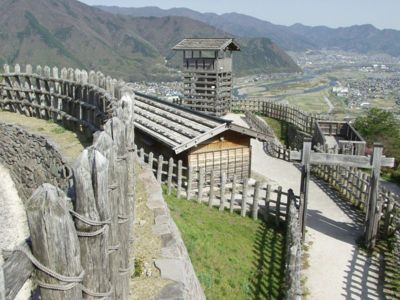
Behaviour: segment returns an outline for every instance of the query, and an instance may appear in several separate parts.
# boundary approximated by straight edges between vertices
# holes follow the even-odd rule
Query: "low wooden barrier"
[[[368,207],[368,197],[370,189],[371,176],[358,168],[350,167],[346,167],[335,165],[317,165],[312,168],[313,173],[318,177],[329,183],[330,186],[338,191],[344,198],[348,200],[356,206],[366,212]],[[378,205],[380,218],[379,225],[381,237],[386,238],[393,235],[400,227],[400,197],[380,185],[379,190]],[[322,151],[322,148],[316,148],[316,150]]]
[[[327,117],[309,113],[304,111],[299,108],[276,103],[272,101],[264,99],[248,99],[246,100],[240,100],[232,101],[232,111],[244,113],[245,111],[256,113],[282,121],[284,121],[293,125],[299,129],[299,130],[312,135],[315,129],[315,125],[318,120],[323,120]]]

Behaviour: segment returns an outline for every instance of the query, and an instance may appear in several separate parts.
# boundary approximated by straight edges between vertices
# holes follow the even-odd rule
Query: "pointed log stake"
[[[116,146],[116,162],[115,167],[116,183],[118,194],[118,234],[120,245],[119,255],[120,259],[119,268],[119,274],[120,274],[116,289],[118,299],[129,299],[129,288],[130,272],[127,271],[131,268],[130,261],[130,253],[129,249],[130,243],[130,232],[132,220],[132,212],[130,208],[131,206],[127,194],[128,177],[127,164],[127,150],[126,143],[125,126],[119,118],[115,117],[111,119],[110,126],[106,128],[106,132],[111,135]]]
[[[110,280],[114,294],[116,285],[119,278],[119,256],[118,247],[119,243],[118,228],[118,199],[119,195],[116,182],[115,168],[116,162],[116,147],[110,135],[104,131],[94,135],[93,147],[106,157],[109,163],[108,172],[108,188],[107,192],[109,200],[109,206],[110,210],[109,214],[111,219],[109,230],[108,242],[109,250]],[[108,121],[105,126],[106,130],[111,130],[110,127],[111,121]]]
[[[65,193],[59,189],[49,184],[43,184],[36,190],[28,201],[26,206],[28,222],[31,236],[33,253],[37,260],[50,269],[62,275],[70,277],[79,277],[82,272],[79,242],[73,221],[70,215]],[[41,297],[43,300],[52,299],[50,300],[82,299],[82,292],[80,286],[76,286],[68,290],[64,291],[41,288]],[[44,283],[66,285],[66,283],[53,278],[43,272],[37,272],[38,280]]]
[[[102,154],[91,147],[84,150],[74,165],[74,184],[76,192],[75,211],[80,215],[92,221],[99,222],[111,222],[108,196],[108,161]],[[109,271],[108,240],[108,224],[96,225],[87,224],[76,217],[75,222],[79,238],[81,253],[81,262],[82,266],[85,270],[85,274],[83,284],[88,290],[98,293],[106,293],[110,291],[109,278]],[[102,233],[89,237],[82,235],[81,231],[86,234],[95,232],[104,229]]]

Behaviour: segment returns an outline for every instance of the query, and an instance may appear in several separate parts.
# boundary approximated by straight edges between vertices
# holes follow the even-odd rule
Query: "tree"
[[[396,165],[398,166],[400,159],[400,122],[395,117],[393,113],[376,108],[371,108],[367,114],[359,117],[355,120],[354,126],[370,147],[375,141],[384,145],[384,151],[386,156],[394,157],[396,160]],[[391,171],[392,178],[398,181],[400,177],[400,171],[399,169],[395,171]]]

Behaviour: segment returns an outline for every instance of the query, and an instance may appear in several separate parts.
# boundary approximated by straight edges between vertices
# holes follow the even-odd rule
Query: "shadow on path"
[[[340,222],[330,218],[319,211],[310,209],[308,212],[308,221],[307,225],[313,229],[340,241],[353,245],[351,257],[346,266],[345,273],[343,280],[343,289],[341,295],[346,299],[385,299],[383,291],[384,274],[383,269],[383,256],[381,252],[370,255],[358,247],[357,242],[363,236],[363,230],[364,214],[341,196],[338,192],[332,189],[327,183],[322,180],[312,176],[311,181],[317,185],[338,207],[352,222]]]
[[[283,286],[282,285],[284,261],[284,257],[283,236],[278,231],[268,224],[261,222],[258,228],[255,242],[253,246],[253,251],[255,259],[253,266],[252,278],[249,278],[251,299],[281,299]]]

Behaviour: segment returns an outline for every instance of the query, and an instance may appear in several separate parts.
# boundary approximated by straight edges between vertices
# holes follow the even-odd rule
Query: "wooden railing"
[[[366,212],[368,204],[368,198],[370,187],[371,178],[370,175],[356,168],[348,167],[323,165],[317,165],[312,168],[313,173],[318,177],[329,183],[329,185],[340,193],[344,198],[348,200],[356,206]],[[379,223],[381,237],[386,238],[393,235],[400,227],[400,196],[388,190],[381,185],[380,184],[379,190],[378,207],[381,217]],[[316,147],[315,149],[320,152],[324,151],[322,147]]]
[[[264,151],[271,156],[276,158],[285,160],[290,162],[290,151],[292,150],[281,145],[277,139],[273,130],[269,127],[267,123],[257,117],[256,115],[249,111],[245,111],[245,121],[249,124],[250,128],[260,132],[267,136],[272,137],[268,141],[264,141]]]
[[[275,103],[275,102],[263,99],[250,99],[241,101],[241,100],[232,101],[232,106],[230,110],[243,113],[247,111],[256,113],[282,121],[286,122],[295,126],[301,131],[311,134],[314,132],[316,121],[326,119],[325,117],[319,115],[308,113],[296,107],[279,104]]]

